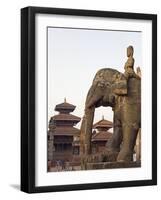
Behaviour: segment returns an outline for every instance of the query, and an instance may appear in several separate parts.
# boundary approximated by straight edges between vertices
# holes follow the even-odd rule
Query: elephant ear
[[[124,75],[120,73],[119,75],[118,73],[115,79],[115,82],[113,86],[113,92],[118,95],[126,95],[127,93],[127,80],[124,76]]]

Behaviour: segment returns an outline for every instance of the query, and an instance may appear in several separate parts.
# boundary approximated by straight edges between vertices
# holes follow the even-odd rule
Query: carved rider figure
[[[128,58],[126,62],[124,67],[125,71],[124,74],[127,79],[130,78],[134,77],[135,79],[137,76],[134,70],[134,65],[135,59],[134,61],[133,55],[134,51],[133,46],[128,46],[127,49],[127,56]]]

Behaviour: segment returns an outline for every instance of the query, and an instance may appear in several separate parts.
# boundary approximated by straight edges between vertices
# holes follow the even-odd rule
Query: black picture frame
[[[99,189],[106,188],[129,187],[134,186],[138,186],[157,185],[157,15],[151,14],[129,13],[104,11],[88,10],[65,9],[57,8],[33,7],[27,7],[21,9],[21,190],[28,193],[46,192],[50,192],[74,190]],[[35,119],[35,94],[36,90],[35,85],[35,77],[36,73],[35,68],[35,18],[36,14],[54,14],[76,16],[84,16],[108,18],[134,19],[143,20],[152,20],[152,179],[148,180],[129,181],[113,182],[109,182],[82,184],[65,185],[53,186],[43,186],[39,187],[35,186]]]

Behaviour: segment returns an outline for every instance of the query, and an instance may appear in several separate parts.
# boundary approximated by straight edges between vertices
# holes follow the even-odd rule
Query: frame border
[[[49,192],[53,192],[75,190],[100,189],[110,188],[125,187],[140,186],[157,185],[157,15],[151,14],[132,13],[116,12],[107,11],[87,10],[70,9],[58,8],[36,7],[26,7],[21,9],[21,190],[28,193]],[[56,14],[63,15],[82,16],[101,17],[116,18],[129,19],[148,20],[152,20],[152,179],[148,180],[130,181],[111,182],[99,183],[77,184],[66,185],[52,186],[35,186],[35,119],[35,17],[37,13],[46,14]]]

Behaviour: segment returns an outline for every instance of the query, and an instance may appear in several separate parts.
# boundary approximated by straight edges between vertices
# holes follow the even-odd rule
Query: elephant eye
[[[100,81],[99,83],[98,81],[98,87],[102,87],[101,88],[105,87],[105,82],[104,81]]]
[[[108,82],[106,82],[105,85],[109,87],[111,87],[111,84]]]

